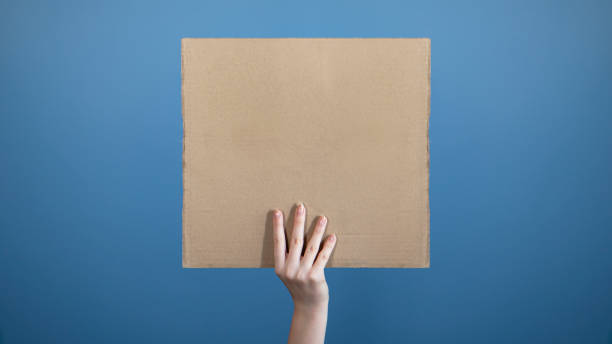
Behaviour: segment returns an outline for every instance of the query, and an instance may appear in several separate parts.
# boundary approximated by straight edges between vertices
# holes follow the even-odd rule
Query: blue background
[[[182,133],[180,83],[180,37],[430,37],[432,41],[431,156],[431,268],[419,270],[327,270],[331,299],[327,338],[330,343],[612,343],[612,50],[611,1],[521,1],[305,2],[127,1],[3,1],[0,7],[0,338],[0,343],[285,342],[292,309],[290,297],[272,270],[185,270],[181,268],[181,169]]]

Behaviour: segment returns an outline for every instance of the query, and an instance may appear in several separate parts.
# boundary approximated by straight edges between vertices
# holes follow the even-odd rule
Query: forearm
[[[320,305],[308,307],[306,306],[294,305],[294,309],[290,332],[289,335],[288,344],[324,344],[327,320],[328,306],[327,302]]]

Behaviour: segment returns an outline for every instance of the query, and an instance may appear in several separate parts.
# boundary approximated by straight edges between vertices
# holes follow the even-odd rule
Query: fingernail
[[[304,212],[304,207],[302,203],[299,203],[298,206],[297,211],[299,215],[302,215]]]
[[[275,217],[280,218],[281,212],[278,210],[277,209],[274,213]]]
[[[327,218],[324,216],[322,216],[321,221],[320,220],[321,225],[325,225],[327,222]]]
[[[335,242],[336,238],[335,234],[332,234],[330,238],[330,242],[332,243]]]

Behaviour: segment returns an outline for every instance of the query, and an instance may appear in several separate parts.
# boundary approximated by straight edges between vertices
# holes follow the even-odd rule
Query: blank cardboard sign
[[[183,170],[183,267],[273,267],[272,209],[281,208],[285,214],[286,229],[289,235],[296,202],[304,202],[307,214],[306,232],[308,237],[319,214],[328,216],[327,234],[337,233],[337,246],[327,267],[429,267],[429,148],[428,135],[430,104],[430,39],[382,39],[286,38],[280,39],[208,39],[186,38],[182,40],[182,84],[184,135]]]

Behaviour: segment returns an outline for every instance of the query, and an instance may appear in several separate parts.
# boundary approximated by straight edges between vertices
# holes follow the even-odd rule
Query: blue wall
[[[291,313],[290,297],[272,270],[182,270],[181,265],[181,168],[180,37],[428,37],[432,38],[431,191],[431,269],[419,270],[327,270],[331,294],[328,340],[332,343],[612,343],[612,20],[611,1],[483,1],[353,2],[157,1],[131,0],[123,1],[2,1],[0,14],[0,343],[285,342]]]

